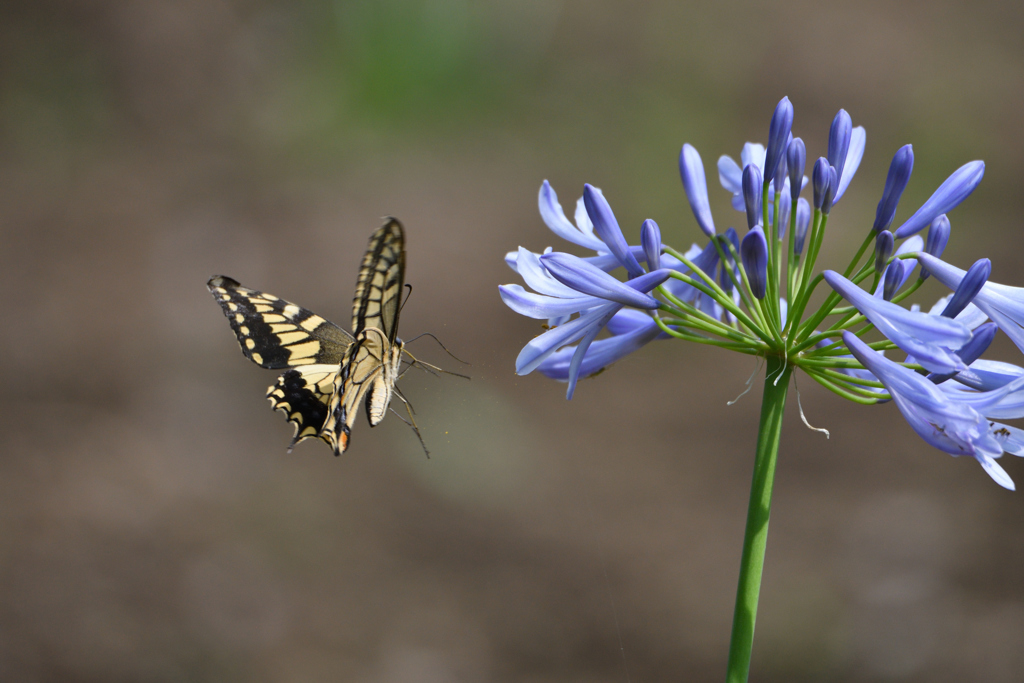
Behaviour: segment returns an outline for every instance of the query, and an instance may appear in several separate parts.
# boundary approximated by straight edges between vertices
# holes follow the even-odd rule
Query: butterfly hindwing
[[[383,370],[382,358],[383,346],[387,341],[376,328],[357,332],[356,340],[349,349],[338,374],[334,379],[334,391],[328,410],[328,415],[322,430],[322,436],[332,447],[337,456],[346,450],[349,442],[349,436],[357,414],[358,405],[370,388],[374,380]]]
[[[268,369],[280,369],[313,364],[339,364],[353,337],[343,329],[310,311],[271,295],[243,287],[236,280],[223,276],[214,276],[206,285],[221,306],[235,333],[243,353],[247,358]]]
[[[274,409],[283,412],[290,423],[294,425],[295,431],[289,451],[298,443],[308,438],[320,437],[322,427],[327,419],[328,409],[334,390],[334,381],[340,369],[337,365],[325,365],[313,364],[287,370],[280,376],[275,384],[268,388],[267,395]]]
[[[391,218],[371,236],[368,248],[361,265],[354,298],[352,328],[355,333],[364,328],[374,327],[382,330],[390,343],[396,340],[400,299],[404,281],[405,257],[403,228],[398,220]]]

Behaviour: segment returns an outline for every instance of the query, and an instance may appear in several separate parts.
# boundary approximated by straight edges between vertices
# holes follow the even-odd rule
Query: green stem
[[[735,608],[727,676],[727,683],[745,683],[748,678],[757,608],[765,554],[773,483],[781,433],[782,421],[789,380],[794,367],[783,358],[771,354],[767,360],[760,424]]]

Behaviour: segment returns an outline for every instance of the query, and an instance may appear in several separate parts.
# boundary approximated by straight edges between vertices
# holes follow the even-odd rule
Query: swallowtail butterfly
[[[360,402],[364,402],[370,426],[376,426],[386,415],[400,371],[404,343],[396,336],[404,280],[405,256],[403,227],[391,217],[371,237],[361,265],[353,303],[352,334],[308,310],[274,296],[240,286],[239,282],[224,276],[213,276],[206,285],[231,323],[244,356],[266,369],[286,369],[266,394],[274,409],[282,411],[296,430],[288,451],[301,441],[315,437],[326,441],[338,456],[347,449]]]

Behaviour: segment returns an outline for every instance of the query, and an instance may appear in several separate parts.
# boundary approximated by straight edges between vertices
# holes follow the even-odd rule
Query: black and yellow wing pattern
[[[359,402],[365,399],[370,426],[378,424],[386,413],[400,369],[403,346],[396,334],[405,267],[404,236],[400,222],[389,219],[374,233],[360,269],[353,310],[354,336],[335,324],[303,308],[272,295],[243,287],[237,281],[224,276],[215,276],[206,284],[228,319],[244,355],[264,368],[286,370],[266,392],[274,409],[282,411],[296,430],[289,449],[307,438],[317,437],[330,444],[336,455],[346,450]]]
[[[396,336],[404,278],[405,258],[403,228],[397,220],[391,219],[373,234],[361,266],[353,304],[353,325],[355,340],[347,351],[338,375],[334,380],[334,392],[330,401],[327,419],[322,430],[324,437],[337,453],[346,451],[360,402],[365,401],[368,420],[372,428],[377,425],[386,414],[400,372],[403,344]]]

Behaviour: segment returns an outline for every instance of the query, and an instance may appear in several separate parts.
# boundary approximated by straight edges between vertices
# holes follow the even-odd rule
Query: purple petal
[[[856,173],[862,160],[866,142],[866,131],[861,125],[853,129],[848,151],[838,184],[835,196],[832,201],[833,206],[842,197]]]
[[[520,375],[528,374],[538,367],[544,360],[558,349],[579,339],[583,336],[598,322],[611,311],[616,310],[622,306],[618,304],[607,304],[588,310],[580,316],[564,324],[549,330],[531,340],[521,351],[516,360],[516,372]]]
[[[647,324],[636,327],[628,332],[593,342],[585,354],[579,368],[578,377],[584,377],[593,374],[637,350],[659,336],[660,330],[651,317],[645,316]],[[536,368],[547,377],[561,381],[569,380],[570,362],[576,351],[573,347],[558,349]],[[613,332],[615,319],[626,311],[621,311],[609,321],[608,330]]]
[[[567,392],[566,399],[571,400],[575,390],[584,357],[596,336],[615,313],[615,311],[609,311],[606,315],[599,319],[583,337],[577,347],[570,362]]]
[[[606,304],[605,300],[590,296],[580,296],[573,298],[560,298],[531,293],[523,289],[519,284],[499,285],[499,291],[503,302],[515,312],[525,316],[537,319],[548,319],[566,316]]]
[[[719,159],[717,165],[720,183],[724,189],[734,195],[742,193],[742,170],[738,164],[730,157],[726,155],[722,155]]]
[[[543,220],[550,230],[563,239],[570,242],[590,249],[603,251],[608,248],[597,238],[583,233],[568,221],[558,200],[557,195],[547,180],[544,180],[539,191],[538,200],[539,211]]]
[[[540,256],[524,248],[520,247],[516,261],[517,265],[517,270],[527,285],[536,292],[553,297],[572,298],[581,296],[579,292],[568,287],[551,276],[541,263]]]
[[[705,172],[700,156],[696,149],[688,143],[683,145],[679,160],[680,173],[687,197],[695,217],[702,231],[709,237],[713,237],[716,233],[709,204]]]
[[[626,269],[631,277],[636,277],[644,272],[630,250],[610,206],[600,190],[585,183],[583,197],[587,212],[593,224],[595,233],[607,247],[609,251],[615,255]]]
[[[542,256],[541,261],[551,275],[567,286],[581,293],[638,308],[657,308],[660,304],[657,299],[642,293],[635,287],[623,283],[596,267],[579,258],[569,254],[555,252]],[[668,277],[667,269],[653,272],[634,279],[644,285],[654,276],[656,280],[659,276],[661,280],[649,288],[652,289]]]

